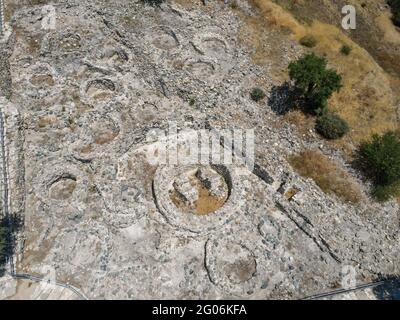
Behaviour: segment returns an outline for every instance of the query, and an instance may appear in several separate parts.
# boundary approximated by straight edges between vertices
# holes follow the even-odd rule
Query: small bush
[[[393,14],[392,19],[393,23],[397,26],[400,27],[400,0],[388,0],[388,4],[391,6],[392,14]]]
[[[349,55],[351,53],[352,49],[351,47],[347,45],[343,45],[340,51],[341,51],[341,53],[345,55]]]
[[[266,94],[265,93],[261,88],[257,87],[255,88],[253,88],[250,94],[251,99],[256,102],[258,102],[265,98]]]
[[[310,35],[307,35],[300,39],[300,44],[306,47],[311,48],[316,46],[317,42],[316,38],[314,36]]]
[[[155,5],[159,5],[163,3],[165,1],[163,0],[141,0],[146,4],[148,4],[153,6]]]
[[[399,195],[400,186],[397,182],[393,184],[387,185],[378,185],[374,186],[372,193],[373,197],[380,202],[384,202],[389,200]]]
[[[239,8],[239,6],[236,0],[233,0],[230,4],[231,9],[234,9],[235,10]]]
[[[369,177],[374,181],[376,185],[385,186],[396,184],[400,181],[400,140],[394,132],[388,132],[382,135],[374,135],[371,142],[366,142],[361,145],[358,151],[358,159],[359,163]]]
[[[317,118],[316,125],[316,131],[324,137],[328,139],[337,139],[342,137],[349,131],[349,127],[346,121],[336,114],[328,112]]]

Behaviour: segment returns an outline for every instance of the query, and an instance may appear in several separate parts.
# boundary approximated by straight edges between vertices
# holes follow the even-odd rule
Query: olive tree
[[[327,101],[335,91],[339,91],[342,86],[342,78],[334,69],[327,69],[327,62],[325,58],[317,56],[313,53],[310,53],[289,64],[289,75],[295,86],[298,96],[303,100],[304,108],[308,111],[317,114],[323,113],[327,107]]]

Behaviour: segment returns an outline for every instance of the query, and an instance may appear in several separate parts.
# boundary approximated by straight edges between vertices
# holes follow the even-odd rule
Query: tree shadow
[[[354,170],[358,172],[360,180],[364,183],[369,183],[367,182],[375,183],[374,179],[371,179],[372,174],[369,172],[365,163],[365,160],[361,157],[360,153],[361,145],[356,148],[355,148],[353,157],[351,161],[350,160],[350,165]]]
[[[385,283],[374,288],[373,287],[373,292],[377,298],[377,299],[382,300],[400,300],[400,276],[391,276],[389,277],[381,279],[386,281]]]
[[[0,277],[4,275],[6,271],[6,266],[7,264],[13,256],[15,252],[16,244],[16,237],[17,233],[22,229],[23,223],[22,219],[20,215],[12,215],[10,216],[1,218],[0,221]]]
[[[289,82],[286,82],[281,85],[272,87],[268,100],[268,104],[275,113],[279,115],[283,115],[291,110],[296,108],[300,108],[304,104],[298,97],[300,96],[299,91],[296,87],[292,86]]]

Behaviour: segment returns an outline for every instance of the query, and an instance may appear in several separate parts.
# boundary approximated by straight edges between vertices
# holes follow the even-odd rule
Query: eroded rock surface
[[[55,31],[41,28],[41,6],[23,6],[14,13],[13,24],[16,36],[13,52],[8,61],[12,78],[12,101],[23,117],[25,181],[24,245],[17,269],[26,273],[41,274],[43,266],[54,267],[59,281],[72,284],[92,299],[133,298],[211,299],[216,298],[300,298],[341,286],[343,266],[354,266],[359,282],[372,280],[381,275],[398,275],[400,266],[398,204],[381,205],[366,201],[358,205],[349,204],[323,192],[311,181],[298,176],[286,161],[286,155],[306,147],[319,147],[317,140],[300,138],[289,125],[280,123],[279,117],[265,104],[256,104],[247,97],[254,84],[261,81],[268,90],[279,83],[265,75],[250,59],[250,50],[237,40],[241,18],[220,2],[210,3],[208,12],[199,6],[189,10],[170,1],[159,8],[145,6],[139,1],[80,1],[56,1],[57,22]],[[219,167],[212,163],[207,166],[154,164],[156,150],[164,145],[153,132],[167,130],[170,123],[176,124],[179,137],[185,137],[185,129],[205,129],[213,137],[222,129],[255,129],[255,171],[233,164]],[[288,42],[280,57],[286,64],[303,52],[296,44]],[[250,14],[256,14],[245,1],[238,1]],[[179,152],[184,154],[187,148],[183,143]],[[284,197],[291,190],[296,190],[292,197]],[[58,297],[67,297],[61,291]]]

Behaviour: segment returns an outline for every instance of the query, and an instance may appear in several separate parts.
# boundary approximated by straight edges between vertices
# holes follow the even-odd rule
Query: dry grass
[[[201,183],[199,179],[194,176],[190,178],[190,183],[197,191],[198,197],[194,204],[195,205],[187,203],[185,199],[180,196],[176,189],[170,190],[170,197],[171,201],[175,204],[175,206],[187,212],[190,212],[197,215],[207,215],[213,213],[223,206],[227,199],[227,197],[219,197],[214,195]]]
[[[42,87],[43,86],[54,86],[55,82],[52,76],[46,74],[42,75],[39,74],[37,75],[32,76],[31,81],[31,82],[33,85]]]
[[[196,2],[200,2],[201,1],[187,0],[175,0],[174,2],[178,4],[182,7],[186,9],[190,9],[193,8],[193,7]]]
[[[291,165],[300,175],[313,179],[316,183],[324,192],[334,194],[346,201],[356,203],[362,199],[362,193],[360,187],[356,181],[346,172],[320,152],[313,150],[306,150],[297,155],[293,155],[288,158],[288,160]]]
[[[55,123],[56,122],[56,118],[53,116],[46,116],[42,117],[39,117],[38,121],[37,122],[37,127],[41,129],[47,127],[47,126]]]
[[[109,143],[115,139],[118,135],[118,133],[117,133],[109,131],[107,132],[98,133],[94,138],[94,143],[99,145],[103,145]]]
[[[283,116],[283,120],[290,124],[291,124],[295,125],[299,133],[305,136],[309,136],[310,134],[310,130],[313,130],[315,126],[315,118],[311,116],[306,114],[299,110],[292,110],[288,112]]]

